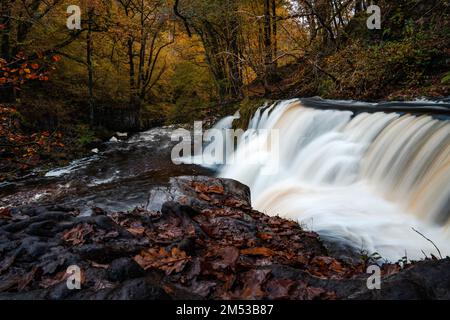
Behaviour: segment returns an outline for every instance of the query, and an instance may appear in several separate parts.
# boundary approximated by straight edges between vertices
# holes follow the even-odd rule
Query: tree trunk
[[[271,21],[271,0],[264,0],[264,12],[263,27],[264,33],[263,37],[264,51],[264,60],[265,74],[264,78],[265,88],[266,92],[268,89],[268,85],[271,80],[273,72],[272,39],[271,28],[272,30]]]
[[[11,15],[11,2],[7,0],[2,0],[1,4],[0,19],[0,23],[3,27],[3,30],[1,32],[1,57],[6,60],[9,61],[11,57],[10,54],[11,54],[10,49],[11,51],[10,44],[11,21],[10,17]]]
[[[27,37],[33,26],[33,24],[30,20],[26,19],[25,19],[19,23],[18,24],[17,29],[17,33],[16,37],[17,41],[16,46],[13,48],[12,53],[14,55],[18,53],[22,48],[23,43],[26,41]],[[34,3],[33,1],[28,9],[27,9],[33,17],[33,19],[39,15],[39,8],[42,2],[43,1],[34,1]]]
[[[87,42],[87,56],[88,82],[88,96],[89,94],[88,102],[90,113],[90,122],[92,126],[95,124],[94,118],[95,116],[95,105],[93,93],[93,66],[92,61],[93,49],[92,28],[93,22],[94,10],[91,6],[88,10],[88,19]]]
[[[12,27],[11,18],[10,18],[12,11],[11,5],[12,7],[11,1],[7,0],[2,0],[0,10],[0,24],[3,28],[0,33],[1,35],[1,58],[9,62],[11,61],[11,45],[10,36]],[[5,102],[10,103],[15,102],[16,98],[16,91],[13,85],[5,85],[0,87],[0,102]]]
[[[229,36],[230,37],[229,42],[231,47],[231,51],[232,55],[229,60],[230,62],[230,71],[231,69],[230,81],[232,85],[232,93],[233,98],[242,98],[242,78],[240,57],[241,55],[239,44],[240,25],[236,11],[237,11],[237,6],[236,2],[233,2],[232,7],[232,12],[230,17],[229,26],[230,33]]]
[[[275,60],[273,64],[275,68],[277,65],[277,61],[276,59],[278,54],[278,50],[277,45],[278,47],[277,36],[277,23],[276,4],[276,0],[272,0],[272,25],[273,45],[273,56]]]
[[[271,23],[270,0],[264,0],[264,43],[265,57],[265,61],[266,65],[267,65],[271,64],[272,60],[272,52],[271,31]]]
[[[130,36],[127,44],[128,48],[129,68],[129,73],[130,95],[130,110],[133,110],[134,119],[131,121],[135,124],[133,125],[137,131],[139,126],[140,110],[140,104],[138,96],[138,92],[136,86],[135,76],[134,53],[133,47],[134,39]]]
[[[129,74],[130,94],[130,106],[133,106],[135,102],[136,91],[135,80],[135,73],[134,58],[134,54],[133,47],[134,39],[130,36],[127,43],[128,48],[129,68]]]

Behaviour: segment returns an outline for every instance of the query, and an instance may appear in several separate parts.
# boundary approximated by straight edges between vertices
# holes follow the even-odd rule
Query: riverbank
[[[387,264],[382,267],[382,290],[372,291],[367,290],[367,266],[373,262],[363,256],[358,263],[351,264],[329,254],[316,233],[301,229],[298,224],[276,217],[270,217],[251,209],[249,188],[235,181],[204,177],[181,177],[172,179],[169,187],[160,189],[166,200],[159,212],[140,209],[122,213],[106,212],[100,209],[94,210],[95,214],[89,217],[79,216],[77,209],[57,205],[20,207],[1,210],[0,218],[0,251],[2,255],[0,270],[0,299],[300,299],[385,299],[446,298],[450,296],[447,284],[438,282],[443,279],[449,279],[450,260],[426,261],[401,267],[397,264]],[[82,271],[81,290],[69,290],[66,284],[68,276],[66,269],[72,265],[78,265]]]

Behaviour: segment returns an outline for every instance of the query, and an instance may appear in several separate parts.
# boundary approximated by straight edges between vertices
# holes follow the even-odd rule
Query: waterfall
[[[238,180],[249,186],[252,192],[252,201],[254,208],[270,215],[277,215],[298,221],[301,225],[317,232],[325,239],[381,255],[385,260],[396,261],[405,256],[409,259],[420,259],[431,254],[438,256],[437,251],[432,243],[425,238],[431,239],[444,255],[450,254],[449,217],[450,213],[450,121],[438,120],[430,116],[417,116],[392,112],[359,113],[355,115],[353,111],[323,110],[305,107],[299,100],[290,100],[262,107],[256,111],[244,135],[250,143],[240,143],[234,153],[235,161],[222,167],[219,176]],[[279,132],[278,157],[269,156],[273,146],[269,137],[272,129]],[[262,174],[264,169],[275,165],[279,168],[274,174]],[[264,159],[259,164],[249,161],[250,157]]]

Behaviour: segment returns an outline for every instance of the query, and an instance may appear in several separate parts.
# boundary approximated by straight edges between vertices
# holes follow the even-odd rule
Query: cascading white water
[[[259,109],[252,118],[245,136],[249,139],[249,143],[241,143],[236,150],[234,163],[223,167],[219,175],[240,181],[251,188],[253,205],[257,209],[271,215],[278,215],[299,221],[302,225],[318,232],[322,237],[373,253],[378,252],[383,258],[394,261],[406,256],[410,259],[419,259],[431,254],[438,255],[434,245],[415,230],[432,240],[444,255],[450,254],[450,234],[447,223],[450,209],[450,122],[436,120],[429,116],[400,115],[395,113],[362,113],[355,116],[350,111],[320,110],[303,107],[298,100],[290,100]],[[270,155],[273,146],[270,138],[270,130],[278,130],[280,139],[277,156]],[[276,174],[262,174],[265,168],[279,166]],[[265,129],[269,131],[251,133],[252,129]],[[259,165],[249,158],[264,159]]]

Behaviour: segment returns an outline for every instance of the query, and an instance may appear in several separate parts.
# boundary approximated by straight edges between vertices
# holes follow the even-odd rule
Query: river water
[[[168,184],[170,177],[184,175],[213,175],[211,170],[195,165],[174,165],[171,160],[171,150],[175,142],[171,142],[171,135],[176,127],[165,127],[154,129],[135,135],[126,141],[109,142],[104,145],[99,153],[85,158],[76,160],[66,167],[57,168],[48,172],[43,176],[38,172],[34,175],[12,183],[6,183],[0,186],[0,206],[17,206],[27,204],[42,204],[55,202],[79,208],[82,214],[87,215],[92,212],[92,208],[97,207],[112,211],[125,211],[133,209],[137,206],[146,206],[152,194],[152,190]]]

